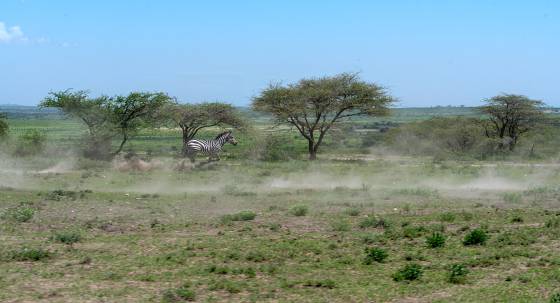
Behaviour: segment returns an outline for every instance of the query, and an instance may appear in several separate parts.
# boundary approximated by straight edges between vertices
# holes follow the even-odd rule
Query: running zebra
[[[196,154],[201,153],[209,156],[209,162],[213,159],[220,160],[218,153],[222,151],[224,143],[229,143],[233,145],[237,145],[237,142],[233,136],[231,131],[227,131],[218,135],[215,139],[211,140],[200,140],[192,139],[187,142],[186,152],[186,156],[194,163]]]

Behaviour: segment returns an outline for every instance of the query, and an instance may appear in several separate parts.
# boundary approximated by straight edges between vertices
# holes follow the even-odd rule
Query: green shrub
[[[178,288],[170,289],[164,291],[163,294],[162,302],[167,303],[171,303],[189,301],[194,301],[196,298],[194,291],[190,289],[189,285],[185,285]]]
[[[261,160],[266,161],[285,161],[294,159],[298,159],[300,153],[297,149],[292,138],[293,137],[276,134],[274,135],[268,135],[264,140],[263,144],[259,148],[257,157]]]
[[[307,205],[296,205],[292,207],[291,207],[289,211],[290,213],[291,214],[295,216],[305,216],[307,215],[309,210]]]
[[[545,224],[545,227],[550,228],[559,228],[560,226],[560,217],[558,216],[556,216],[548,219]]]
[[[65,198],[67,198],[71,200],[76,200],[78,197],[78,192],[72,191],[68,191],[60,189],[59,189],[51,191],[47,194],[45,199],[47,200],[60,201],[64,199]],[[85,195],[85,192],[82,192],[83,195]]]
[[[506,202],[510,203],[514,203],[516,204],[522,201],[522,195],[519,193],[505,193],[503,196],[503,200]]]
[[[552,303],[560,303],[560,292],[557,292],[553,294],[550,297],[549,302]]]
[[[0,139],[6,137],[9,131],[9,126],[7,122],[5,121],[6,115],[2,113],[0,113]]]
[[[228,292],[233,294],[238,293],[242,291],[242,286],[239,282],[227,280],[223,279],[224,280],[215,280],[210,282],[208,286],[208,290],[212,291],[219,290],[225,290]]]
[[[437,248],[442,247],[445,245],[446,237],[442,234],[438,232],[434,232],[434,233],[426,238],[426,242],[429,248]]]
[[[9,259],[15,261],[38,261],[50,258],[52,254],[47,250],[40,248],[33,248],[23,247],[23,248],[9,252]]]
[[[226,215],[225,215],[221,217],[221,222],[225,224],[229,223],[233,221],[250,221],[256,218],[256,213],[252,211],[242,211],[240,212],[234,214]]]
[[[403,229],[403,236],[407,238],[413,239],[419,237],[425,232],[426,232],[426,228],[422,226],[408,226],[404,228]]]
[[[258,262],[262,262],[267,260],[267,258],[265,254],[263,252],[259,251],[249,251],[245,258],[247,261]]]
[[[444,222],[451,222],[455,221],[456,217],[455,214],[448,212],[440,215],[440,220]]]
[[[325,279],[323,280],[307,280],[303,285],[308,287],[312,287],[325,288],[332,289],[336,287],[336,282],[333,280],[329,279]]]
[[[422,276],[423,272],[422,266],[418,264],[414,263],[411,263],[406,265],[395,273],[392,275],[394,281],[402,281],[404,280],[411,281],[419,279]]]
[[[373,263],[373,262],[377,262],[382,263],[388,257],[388,253],[384,249],[375,247],[370,247],[372,248],[366,248],[365,251],[366,255],[364,260],[364,264],[369,265]]]
[[[26,156],[35,155],[42,152],[44,149],[46,141],[46,134],[36,129],[28,129],[18,138],[18,142],[16,143],[15,156]]]
[[[59,231],[55,233],[54,234],[51,238],[55,241],[61,243],[69,245],[73,245],[73,244],[78,242],[82,240],[82,236],[79,232],[66,230],[67,231]]]
[[[334,232],[335,231],[340,232],[349,231],[351,228],[351,224],[350,226],[349,222],[342,220],[339,220],[331,222],[331,226]]]
[[[518,245],[526,246],[538,242],[536,237],[529,229],[525,230],[513,230],[504,232],[500,234],[496,237],[496,244],[501,247],[508,245],[513,245],[520,246]]]
[[[6,209],[3,213],[2,212],[1,218],[5,220],[12,220],[18,222],[26,222],[30,221],[33,217],[35,213],[35,209],[25,205],[21,205],[16,207]]]
[[[346,210],[346,213],[350,216],[354,216],[354,217],[359,215],[361,212],[362,211],[358,208],[357,208],[353,207],[355,208],[350,208]]]
[[[378,228],[376,227],[386,228],[390,227],[392,224],[388,221],[383,218],[378,219],[374,217],[366,217],[361,220],[358,225],[361,228],[366,228],[373,227]]]
[[[484,245],[490,236],[487,234],[486,230],[479,228],[473,230],[464,237],[463,243],[465,246],[474,245]]]
[[[448,275],[448,280],[450,283],[457,284],[464,283],[466,278],[466,276],[469,272],[469,271],[464,265],[460,264],[455,264],[450,267]]]

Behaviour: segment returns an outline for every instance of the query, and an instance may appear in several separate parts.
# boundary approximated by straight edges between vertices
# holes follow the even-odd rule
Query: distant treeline
[[[403,122],[424,120],[436,117],[451,117],[456,116],[473,117],[477,117],[481,115],[477,107],[451,106],[437,106],[433,107],[421,107],[391,108],[391,115],[380,118],[376,117],[365,117],[353,120],[357,123],[380,122],[376,120],[382,120],[386,122]],[[0,105],[0,112],[5,114],[8,119],[63,119],[67,118],[58,108],[43,108],[36,106],[12,105]],[[237,106],[236,109],[247,117],[256,122],[268,122],[272,119],[272,116],[255,111],[247,106]],[[544,109],[546,113],[555,114],[560,114],[560,108],[552,107]]]

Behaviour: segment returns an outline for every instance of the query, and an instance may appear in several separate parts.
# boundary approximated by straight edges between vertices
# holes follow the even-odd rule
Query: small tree
[[[542,101],[529,99],[527,96],[508,94],[502,94],[485,100],[486,105],[481,108],[482,112],[488,115],[488,121],[485,125],[485,132],[487,137],[492,138],[498,138],[500,141],[498,148],[502,149],[509,148],[510,151],[513,151],[521,135],[535,128],[538,123],[541,122],[544,116],[541,108],[544,104]]]
[[[181,128],[182,132],[183,149],[183,155],[185,155],[186,149],[186,143],[193,138],[201,129],[216,126],[230,126],[236,128],[241,128],[245,126],[245,123],[233,106],[225,103],[214,102],[212,103],[188,104],[181,104],[173,103],[164,109],[165,115],[169,115],[170,119]]]
[[[114,127],[111,120],[110,97],[104,96],[90,99],[88,91],[80,91],[64,90],[66,91],[52,92],[40,103],[40,107],[48,107],[57,108],[67,115],[81,120],[88,128],[88,132],[85,138],[85,145],[84,152],[85,156],[92,158],[104,158],[108,156],[111,146],[111,141],[115,134]]]
[[[371,116],[387,114],[389,105],[393,102],[393,98],[386,93],[385,89],[375,84],[362,81],[357,74],[344,73],[331,77],[326,77],[314,79],[303,79],[296,83],[285,86],[279,85],[272,85],[266,89],[258,96],[254,98],[252,105],[255,110],[272,114],[279,122],[293,126],[308,142],[309,159],[314,160],[325,135],[337,123],[343,120],[354,116],[367,115]]]
[[[111,111],[111,119],[116,129],[121,136],[121,141],[117,149],[113,154],[119,154],[122,150],[126,142],[137,132],[140,127],[157,123],[158,113],[161,108],[173,99],[164,93],[132,92],[127,97],[119,96],[112,98],[109,107]]]

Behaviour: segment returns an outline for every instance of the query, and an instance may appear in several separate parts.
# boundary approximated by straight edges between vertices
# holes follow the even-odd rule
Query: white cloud
[[[24,34],[20,27],[18,26],[14,26],[8,27],[2,22],[0,22],[0,43],[8,43],[14,41],[27,41],[28,39]]]

